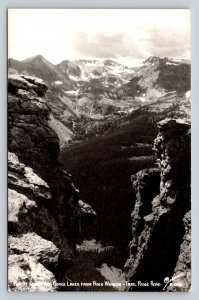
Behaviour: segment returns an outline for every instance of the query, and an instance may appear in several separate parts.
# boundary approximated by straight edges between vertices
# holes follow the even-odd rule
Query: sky
[[[145,59],[150,56],[190,58],[190,11],[187,9],[9,9],[8,14],[8,57],[20,60],[39,54],[43,55],[46,59],[55,64],[67,59],[93,58],[98,59],[110,58],[122,61],[132,61],[138,59]]]

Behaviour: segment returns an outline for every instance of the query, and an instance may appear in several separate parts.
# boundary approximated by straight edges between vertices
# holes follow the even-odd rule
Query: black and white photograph
[[[191,40],[191,9],[124,9],[8,8],[7,13],[8,97],[8,292],[164,292],[191,292]]]

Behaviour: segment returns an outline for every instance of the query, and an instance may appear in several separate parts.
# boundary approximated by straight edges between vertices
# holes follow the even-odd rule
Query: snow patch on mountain
[[[78,96],[79,90],[78,88],[78,90],[74,90],[64,91],[66,95],[67,94],[69,96]]]
[[[56,85],[60,85],[64,83],[61,81],[56,81],[54,82]]]
[[[166,65],[174,65],[174,66],[178,65],[178,63],[172,62],[166,62]]]
[[[69,78],[74,81],[79,81],[79,77],[71,75],[69,75]]]

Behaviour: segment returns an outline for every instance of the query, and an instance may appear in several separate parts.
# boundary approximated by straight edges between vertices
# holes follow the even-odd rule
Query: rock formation
[[[186,213],[183,219],[185,231],[184,238],[183,236],[183,241],[180,247],[180,252],[177,263],[175,268],[173,277],[169,283],[167,290],[170,291],[189,291],[191,286],[191,212],[189,211],[190,212]]]
[[[191,237],[190,234],[190,168],[190,123],[178,120],[170,119],[166,119],[158,123],[159,133],[154,143],[154,147],[157,157],[158,169],[143,170],[132,176],[132,181],[134,189],[136,193],[136,200],[134,210],[132,214],[132,229],[133,237],[130,243],[130,257],[126,263],[125,267],[126,271],[126,276],[130,283],[136,283],[137,285],[131,287],[130,290],[157,291],[165,290],[170,291],[188,291],[191,285],[190,258]],[[148,283],[150,285],[142,285],[137,282]]]
[[[79,200],[79,192],[74,186],[70,176],[61,166],[58,161],[59,153],[59,141],[57,135],[49,126],[48,122],[50,111],[43,98],[47,90],[46,84],[41,80],[28,76],[10,75],[8,81],[8,147],[9,151],[8,158],[8,231],[9,235],[8,242],[8,285],[11,291],[55,291],[57,287],[51,283],[62,282],[65,272],[73,263],[75,246],[81,232],[81,220],[85,220],[87,214],[90,221],[95,213],[89,206]]]

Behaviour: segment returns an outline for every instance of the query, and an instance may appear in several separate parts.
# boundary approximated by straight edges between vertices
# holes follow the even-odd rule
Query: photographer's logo
[[[182,287],[182,283],[179,281],[177,280],[180,278],[184,276],[185,274],[186,273],[182,273],[178,275],[171,278],[167,277],[165,277],[164,281],[165,285],[164,286],[163,291],[165,291],[168,285],[178,287]]]

